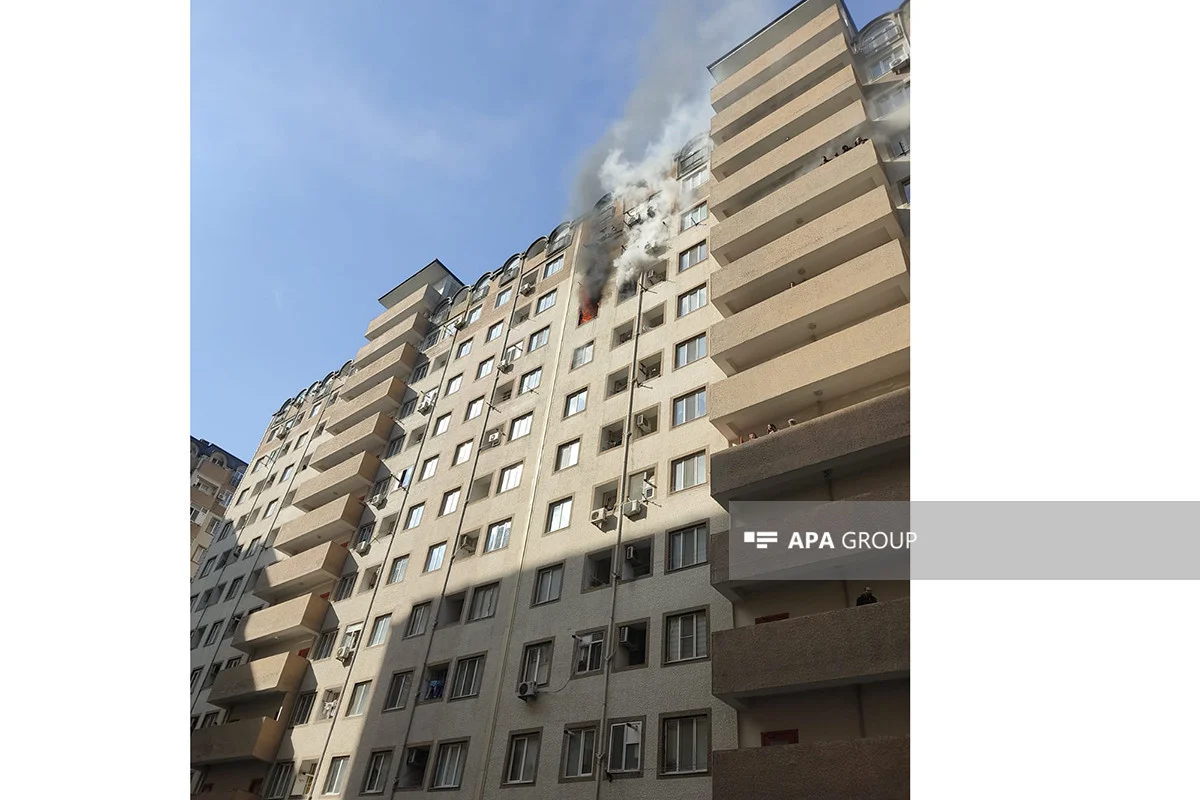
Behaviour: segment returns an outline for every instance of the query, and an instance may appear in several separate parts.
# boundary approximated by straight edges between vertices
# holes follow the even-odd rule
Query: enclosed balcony
[[[256,717],[199,729],[191,733],[191,763],[193,767],[240,761],[251,760],[269,763],[273,761],[279,747],[284,729],[283,723],[268,717]]]
[[[409,321],[420,317],[422,313],[434,308],[441,298],[440,294],[431,286],[425,286],[423,290],[416,291],[372,320],[367,329],[365,337],[372,342],[379,339]]]
[[[248,700],[287,693],[296,690],[299,686],[307,666],[308,660],[291,651],[244,663],[221,672],[213,683],[208,698],[210,704],[225,707],[230,707]]]
[[[872,800],[903,800],[910,797],[910,741],[908,736],[881,736],[837,741],[822,741],[717,751],[712,752],[712,796],[724,800],[794,800],[801,798]]]
[[[394,419],[387,413],[381,412],[338,434],[332,439],[318,447],[310,462],[310,467],[323,471],[335,467],[357,454],[367,452],[377,455],[381,453],[388,442],[395,423]]]
[[[808,690],[845,684],[906,677],[910,668],[910,600],[905,598],[855,607],[713,632],[712,692],[718,699],[734,703],[741,698]],[[746,653],[755,653],[754,669],[747,669]]]
[[[711,279],[710,300],[726,317],[785,291],[795,284],[800,283],[849,260],[864,254],[892,240],[904,238],[885,187],[880,186],[804,224],[715,271]]]
[[[318,545],[350,534],[357,529],[365,505],[356,495],[347,495],[325,504],[282,526],[275,542],[275,548],[284,553],[294,556]]]
[[[404,379],[408,377],[418,357],[418,349],[416,343],[404,343],[384,357],[379,358],[368,364],[356,364],[356,372],[348,378],[341,391],[340,396],[342,400],[351,400],[366,392],[389,378],[397,377]]]
[[[224,486],[229,477],[229,470],[220,466],[209,458],[203,458],[200,462],[197,469],[198,473],[207,480],[220,487]]]
[[[330,602],[318,595],[305,595],[282,603],[262,609],[244,618],[231,642],[232,646],[246,653],[264,646],[300,640],[316,635],[321,629]]]
[[[799,343],[828,335],[881,312],[898,307],[908,301],[908,270],[904,252],[898,240],[884,245],[771,297],[714,325],[709,336],[709,356],[728,375],[747,370],[776,356],[795,349]]]
[[[332,433],[338,434],[376,414],[394,412],[403,400],[407,387],[405,382],[396,376],[383,381],[349,401],[343,400],[338,402],[329,410],[325,428]]]
[[[310,511],[346,495],[363,495],[373,485],[379,466],[379,458],[371,453],[363,452],[342,462],[336,466],[320,474],[310,478],[300,485],[293,500],[294,505],[306,511]]]
[[[342,567],[347,556],[347,548],[331,541],[321,544],[265,567],[251,592],[256,596],[273,603],[308,593],[320,586],[335,580],[340,576]]]
[[[422,316],[414,313],[396,323],[389,329],[360,348],[354,359],[355,366],[360,369],[367,368],[406,344],[416,347],[426,335],[430,322]]]
[[[894,382],[906,386],[909,367],[909,305],[903,305],[733,375],[710,386],[708,392],[708,412],[711,423],[732,442],[751,433],[761,434],[769,422],[781,428],[791,419],[803,420],[818,415],[823,408],[838,404],[839,398],[870,393],[876,387],[886,389]]]

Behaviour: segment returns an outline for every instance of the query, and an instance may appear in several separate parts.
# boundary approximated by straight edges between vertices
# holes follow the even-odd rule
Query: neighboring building
[[[889,93],[908,79],[889,71],[870,80],[873,53],[855,53],[855,32],[838,3],[807,0],[716,63],[712,157],[705,145],[688,146],[677,162],[681,219],[638,280],[588,294],[585,265],[617,253],[627,230],[644,223],[639,211],[603,199],[587,217],[561,225],[468,287],[436,260],[386,294],[354,359],[284,404],[270,422],[228,515],[237,534],[207,560],[192,588],[192,792],[225,798],[353,797],[458,790],[473,797],[883,797],[907,796],[907,585],[880,584],[872,608],[849,608],[860,587],[830,584],[732,585],[726,578],[729,500],[772,497],[907,497],[907,333],[906,152],[893,151],[901,108]],[[821,158],[860,138],[866,140],[826,165]]]
[[[190,574],[193,578],[204,559],[214,535],[219,535],[226,511],[232,501],[233,495],[245,471],[247,464],[216,445],[204,440],[191,437],[191,454],[190,543],[191,561]]]

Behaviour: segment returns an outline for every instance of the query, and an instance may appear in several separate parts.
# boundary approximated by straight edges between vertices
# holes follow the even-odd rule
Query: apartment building
[[[715,262],[709,298],[722,319],[711,327],[709,354],[722,373],[711,389],[707,419],[733,445],[711,455],[711,495],[724,507],[738,500],[908,500],[909,336],[908,227],[909,177],[907,4],[855,32],[838,4],[809,0],[713,64],[712,169],[710,251]],[[737,748],[713,753],[713,794],[720,798],[869,797],[908,796],[909,592],[905,581],[873,581],[874,604],[855,605],[866,587],[842,581],[773,581],[729,580],[730,547],[747,546],[718,533],[710,549],[710,580],[733,605],[734,626],[713,635],[712,693],[737,712]]]
[[[586,292],[585,265],[614,256],[645,215],[607,197],[467,285],[436,259],[384,295],[355,358],[282,405],[269,424],[192,591],[192,792],[216,798],[367,797],[456,791],[474,797],[899,797],[907,794],[907,585],[874,585],[880,603],[855,609],[850,587],[837,583],[750,585],[727,581],[729,501],[753,498],[907,496],[907,455],[907,157],[879,132],[900,118],[875,110],[905,78],[900,62],[873,80],[868,51],[839,3],[808,0],[714,64],[712,139],[685,147],[672,168],[681,201],[653,264],[629,281],[609,280],[598,294]]]
[[[203,562],[213,536],[223,524],[227,508],[231,505],[234,492],[239,484],[247,465],[227,451],[208,441],[191,437],[190,483],[191,487],[190,510],[190,543],[191,561],[190,574],[193,578]]]

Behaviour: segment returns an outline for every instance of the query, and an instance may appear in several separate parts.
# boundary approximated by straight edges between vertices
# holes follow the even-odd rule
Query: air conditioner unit
[[[534,283],[525,283],[520,286],[519,291],[522,295],[529,295],[534,292],[536,287]]]
[[[646,281],[648,285],[653,285],[664,280],[664,277],[658,273],[652,272],[647,274]]]
[[[432,411],[434,404],[434,400],[425,396],[418,404],[417,411],[425,416]]]
[[[371,549],[371,541],[364,541],[358,543],[355,547],[355,552],[362,557],[368,555]]]
[[[518,684],[517,697],[525,701],[528,701],[536,698],[538,694],[538,687],[535,681],[524,681]]]
[[[633,336],[632,332],[624,332],[619,335],[619,339],[618,344],[624,343],[630,340]]]
[[[489,447],[494,447],[499,445],[501,441],[501,435],[497,430],[487,435],[486,444]]]
[[[275,434],[275,438],[281,440],[285,439],[287,434],[287,430],[280,430]]]
[[[590,522],[599,528],[603,528],[609,515],[609,511],[604,508],[598,508],[591,511]]]
[[[626,517],[631,519],[638,516],[644,512],[645,508],[641,500],[633,499],[626,502],[623,506],[623,512]]]
[[[646,502],[653,500],[656,494],[656,490],[654,486],[647,483],[643,487],[642,500]]]
[[[618,639],[618,643],[624,645],[630,644],[631,639],[629,626],[622,626],[619,628]]]
[[[387,497],[383,495],[381,495],[370,498],[369,505],[378,510],[384,508],[387,503]]]
[[[638,414],[635,418],[635,426],[643,433],[650,433],[651,427],[644,414]]]
[[[625,559],[629,562],[636,562],[638,559],[636,548],[632,545],[627,545],[625,549]]]
[[[459,319],[454,322],[454,325],[457,330],[462,330],[466,328],[468,324],[464,317],[463,319]]]
[[[507,355],[499,361],[498,369],[502,372],[506,373],[512,370],[513,366],[512,360]]]
[[[478,538],[464,534],[459,536],[458,543],[458,549],[474,552]]]
[[[409,766],[418,765],[424,761],[424,753],[419,750],[411,750],[407,753],[406,762]]]
[[[341,662],[345,663],[352,659],[355,653],[355,648],[351,646],[340,646],[335,653],[335,658]]]

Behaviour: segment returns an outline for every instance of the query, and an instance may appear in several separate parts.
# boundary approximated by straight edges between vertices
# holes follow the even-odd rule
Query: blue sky
[[[639,82],[656,11],[664,11],[686,41],[693,0],[627,2],[484,0],[439,3],[210,0],[192,4],[191,341],[191,432],[249,459],[268,419],[282,401],[354,356],[368,321],[382,310],[376,299],[435,256],[468,283],[567,218],[576,166],[613,121],[621,119],[627,98]],[[736,10],[723,35],[745,38],[794,3],[786,0],[709,0]],[[855,22],[862,24],[896,4],[877,0],[849,0]],[[685,58],[703,66],[724,52],[685,52]]]

